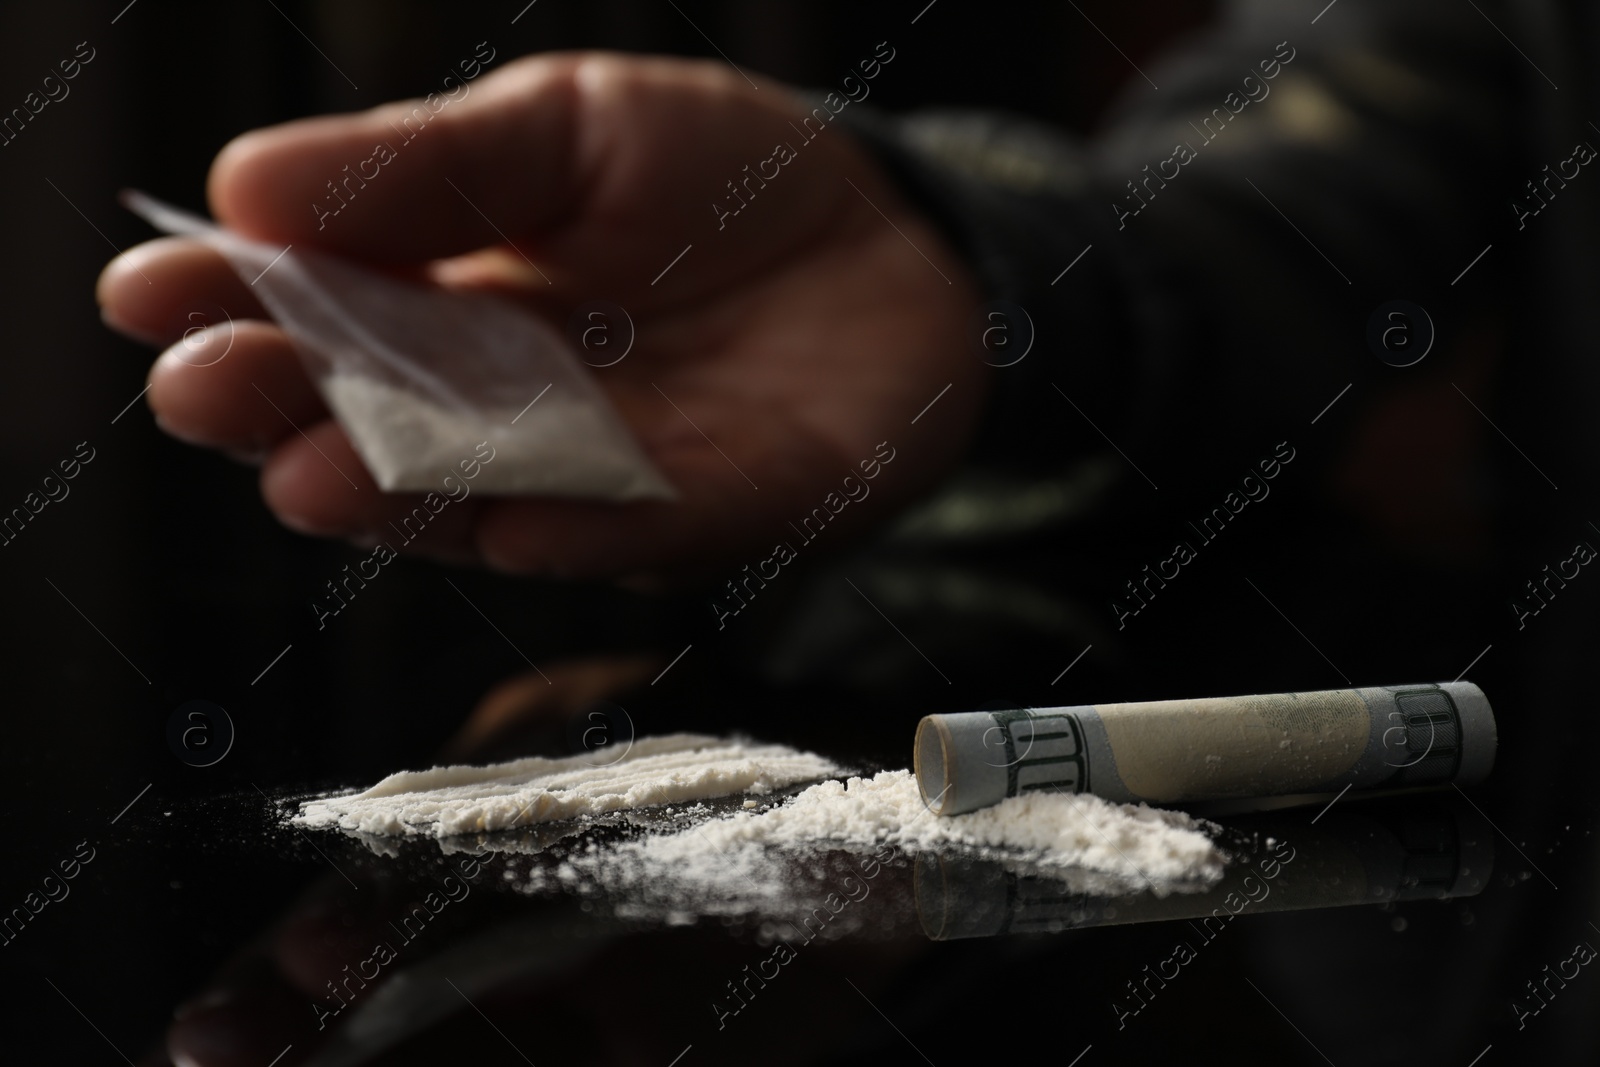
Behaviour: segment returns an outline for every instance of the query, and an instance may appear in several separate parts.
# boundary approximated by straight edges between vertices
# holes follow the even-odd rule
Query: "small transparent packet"
[[[500,495],[546,495],[618,501],[675,498],[672,487],[650,461],[563,337],[531,312],[492,295],[428,288],[313,249],[283,248],[244,237],[134,190],[122,194],[122,203],[162,232],[196,238],[219,251],[293,341],[323,398],[384,491],[435,491],[488,441],[494,461],[481,464],[473,489]]]

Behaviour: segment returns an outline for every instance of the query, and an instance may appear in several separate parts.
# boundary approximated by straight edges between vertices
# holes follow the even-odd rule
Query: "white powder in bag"
[[[579,495],[623,500],[641,495],[638,454],[617,444],[615,427],[592,402],[574,400],[552,387],[522,416],[515,406],[460,410],[374,377],[336,372],[320,380],[322,392],[343,426],[364,429],[350,438],[378,484],[387,491],[439,491],[443,479],[450,476],[462,481],[461,463],[472,460],[479,443],[488,442],[495,460],[479,465],[473,489],[500,495]]]
[[[422,285],[310,247],[280,247],[244,237],[140,193],[127,192],[123,204],[161,230],[198,239],[221,253],[294,343],[307,370],[383,491],[437,491],[485,439],[497,448],[496,462],[484,466],[474,488],[496,494],[544,494],[608,500],[673,499],[676,493],[640,447],[575,349],[550,325],[523,305],[484,293]]]

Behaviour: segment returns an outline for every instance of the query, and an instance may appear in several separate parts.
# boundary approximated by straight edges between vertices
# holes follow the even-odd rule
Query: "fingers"
[[[382,542],[397,552],[464,561],[473,560],[471,529],[480,504],[476,496],[451,498],[443,490],[430,494],[386,494],[380,490],[342,429],[333,421],[324,421],[284,438],[264,464],[261,480],[262,497],[281,522],[296,530],[313,535],[342,537],[369,547]]]
[[[359,258],[411,262],[460,253],[504,241],[502,234],[529,237],[564,216],[578,194],[576,89],[574,72],[584,61],[574,54],[531,58],[419,100],[384,105],[366,112],[306,119],[248,133],[227,145],[214,161],[209,180],[209,197],[218,220],[248,235],[275,242],[315,244]]]
[[[188,442],[250,456],[266,451],[300,426],[327,419],[327,411],[286,334],[263,319],[267,314],[250,289],[218,252],[192,239],[166,238],[139,245],[109,263],[96,285],[104,317],[113,328],[148,343],[169,345],[151,368],[149,402],[159,424],[170,433]]]
[[[171,237],[150,241],[130,249],[108,263],[97,281],[96,297],[108,326],[149,344],[166,345],[178,341],[188,330],[218,322],[267,318],[259,301],[218,252],[193,239]]]
[[[186,442],[249,455],[263,453],[303,427],[328,419],[328,412],[287,336],[273,324],[244,320],[196,330],[163,352],[152,367],[148,401],[161,428]]]
[[[478,501],[453,501],[436,515],[424,504],[424,495],[382,494],[325,405],[287,334],[270,322],[250,290],[217,252],[193,240],[168,238],[138,246],[112,262],[101,275],[97,290],[107,321],[115,328],[146,342],[170,345],[152,365],[148,402],[160,427],[181,440],[247,458],[267,457],[261,486],[268,504],[285,524],[307,533],[348,538],[368,546],[382,539],[399,552],[465,561],[474,559],[469,526]]]

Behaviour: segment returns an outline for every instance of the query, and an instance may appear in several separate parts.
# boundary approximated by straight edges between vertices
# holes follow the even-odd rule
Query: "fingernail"
[[[304,535],[322,538],[342,536],[346,534],[345,530],[318,524],[301,516],[276,511],[277,518],[283,525],[296,532]]]
[[[121,320],[109,308],[103,307],[99,310],[102,323],[115,332],[152,346],[158,346],[162,344],[162,339],[152,333]]]
[[[153,419],[158,428],[168,435],[187,444],[197,447],[208,448],[214,448],[217,443],[179,431],[174,428],[159,412],[152,409]]]
[[[225,454],[235,462],[241,465],[253,468],[259,468],[264,462],[270,450],[263,448],[254,449],[239,449],[227,450]]]
[[[235,999],[238,991],[227,987],[214,987],[181,1003],[175,1008],[173,1016],[174,1021],[181,1021],[198,1011],[218,1007]]]

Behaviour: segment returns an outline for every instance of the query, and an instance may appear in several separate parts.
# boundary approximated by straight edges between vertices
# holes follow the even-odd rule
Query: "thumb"
[[[364,112],[304,119],[246,133],[225,146],[212,164],[207,191],[216,219],[248,236],[277,243],[306,243],[369,261],[414,262],[464,253],[507,240],[536,236],[570,214],[577,200],[577,70],[587,57],[570,53],[530,57],[475,80],[447,77],[441,90],[420,99],[387,104]]]

